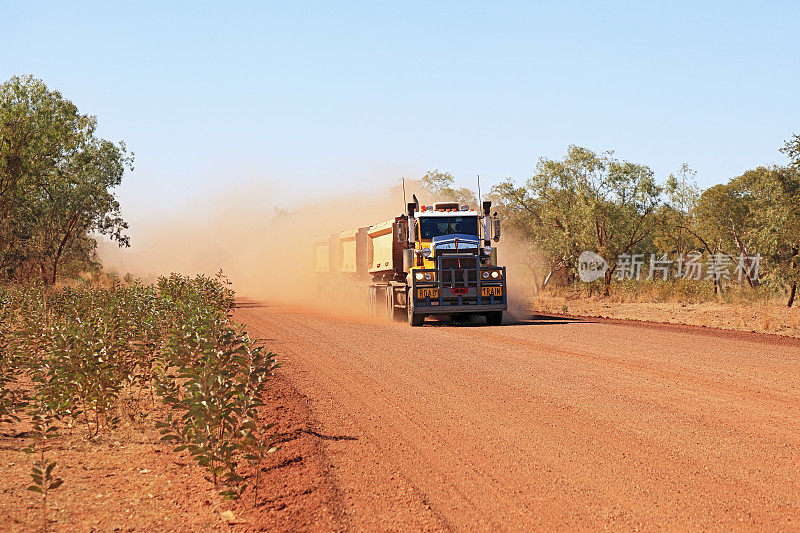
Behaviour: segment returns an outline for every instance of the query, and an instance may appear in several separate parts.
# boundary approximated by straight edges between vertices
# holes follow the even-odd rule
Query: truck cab
[[[499,221],[489,215],[490,203],[485,201],[483,214],[454,202],[440,202],[427,207],[409,203],[408,222],[408,246],[406,262],[408,269],[408,289],[407,304],[408,320],[411,325],[420,325],[428,315],[449,315],[454,321],[482,314],[489,324],[496,325],[502,321],[502,313],[507,309],[506,268],[497,266],[497,255],[490,241],[499,239]]]

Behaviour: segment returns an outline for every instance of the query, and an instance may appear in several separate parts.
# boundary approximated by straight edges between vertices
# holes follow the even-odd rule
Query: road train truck
[[[323,293],[332,294],[331,286],[341,288],[365,302],[372,314],[384,313],[396,320],[407,320],[411,326],[421,326],[426,316],[448,316],[455,321],[465,321],[474,316],[483,315],[488,325],[500,325],[508,300],[506,268],[497,264],[497,252],[490,242],[500,240],[500,224],[496,213],[490,216],[491,202],[483,201],[481,213],[457,202],[439,202],[432,205],[420,205],[416,198],[407,205],[407,213],[381,223],[335,234],[313,241],[313,266]]]

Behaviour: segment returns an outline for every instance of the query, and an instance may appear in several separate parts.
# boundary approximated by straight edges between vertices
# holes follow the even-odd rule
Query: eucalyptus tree
[[[800,171],[800,134],[794,134],[791,139],[787,140],[783,148],[780,151],[787,155],[790,160],[790,166],[795,170]]]
[[[678,256],[682,256],[688,251],[696,249],[698,244],[697,239],[687,228],[691,227],[694,214],[700,195],[700,191],[695,180],[696,172],[684,163],[677,172],[669,175],[664,186],[664,194],[666,202],[660,206],[662,226],[654,233],[654,243],[658,251]]]
[[[746,172],[732,182],[739,188],[749,204],[752,227],[750,231],[757,246],[757,252],[767,258],[770,278],[776,283],[787,287],[789,292],[788,307],[793,305],[800,276],[800,167],[790,166],[775,166],[771,167],[760,167]],[[747,256],[754,252],[741,247],[741,252]]]
[[[526,222],[517,221],[518,227],[528,227],[528,237],[538,244],[552,266],[574,272],[581,250],[593,250],[602,256],[608,264],[603,283],[607,296],[620,256],[652,250],[652,234],[660,220],[658,208],[662,199],[663,188],[656,183],[653,172],[648,166],[615,158],[612,151],[598,153],[586,148],[571,145],[562,160],[539,159],[533,176],[522,186],[516,186],[509,180],[494,188],[492,192],[501,197],[506,207]]]
[[[115,143],[96,136],[97,117],[80,113],[77,107],[57,91],[49,90],[44,82],[31,76],[15,76],[0,85],[0,279],[28,280],[37,277],[47,284],[55,283],[61,265],[70,261],[86,266],[91,262],[94,246],[93,233],[105,234],[122,246],[129,245],[123,231],[128,227],[121,216],[119,203],[112,189],[120,184],[126,170],[132,170],[133,154],[129,154],[123,142]]]
[[[475,206],[477,205],[477,199],[474,191],[468,188],[454,188],[455,178],[450,172],[442,172],[437,169],[427,172],[419,181],[421,187],[430,193],[431,197],[438,201],[456,201],[460,203]]]
[[[735,257],[749,263],[743,265],[744,279],[752,286],[758,285],[761,277],[775,285],[788,287],[790,307],[793,303],[800,274],[800,173],[791,166],[762,166],[748,171],[726,183],[713,186],[702,193],[693,212],[692,223],[687,229],[697,237],[709,254],[719,253]],[[757,255],[765,259],[765,270],[759,273],[752,270],[751,258]]]

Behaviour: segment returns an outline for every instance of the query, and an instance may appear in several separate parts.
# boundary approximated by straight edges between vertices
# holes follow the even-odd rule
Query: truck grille
[[[442,278],[443,283],[449,283],[453,282],[457,283],[476,282],[478,274],[476,256],[466,257],[445,257],[441,258]]]

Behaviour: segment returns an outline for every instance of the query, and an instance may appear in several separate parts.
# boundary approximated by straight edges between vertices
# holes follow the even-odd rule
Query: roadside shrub
[[[192,306],[193,300],[181,302],[179,310],[185,317],[174,326],[164,350],[163,373],[160,383],[164,401],[172,407],[172,411],[164,421],[158,423],[165,441],[177,444],[176,450],[187,450],[209,473],[209,479],[218,487],[223,486],[222,494],[228,497],[239,497],[246,487],[239,470],[239,462],[243,455],[253,456],[253,448],[260,423],[258,409],[262,404],[260,398],[268,380],[277,366],[274,354],[259,346],[255,346],[247,334],[233,326],[226,313],[219,309]]]
[[[114,430],[121,422],[140,423],[148,417],[148,406],[160,398],[171,409],[164,419],[156,422],[166,442],[176,443],[178,450],[187,450],[209,473],[209,479],[228,497],[238,498],[247,486],[239,465],[246,461],[255,464],[274,449],[274,425],[260,421],[261,396],[277,365],[275,355],[252,341],[231,319],[235,296],[229,282],[220,271],[215,277],[172,275],[160,278],[154,286],[146,286],[135,280],[117,281],[106,286],[64,287],[57,289],[37,287],[0,288],[0,423],[16,422],[28,416],[34,430],[32,451],[38,456],[33,466],[31,489],[42,494],[44,509],[48,492],[62,484],[53,472],[56,464],[46,453],[59,428],[80,429],[89,441]]]

